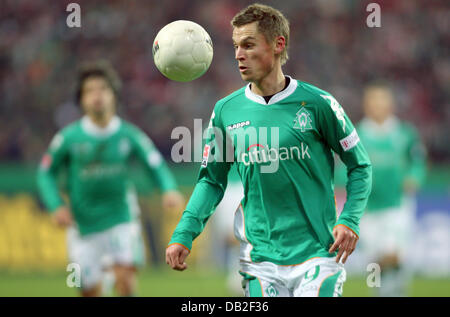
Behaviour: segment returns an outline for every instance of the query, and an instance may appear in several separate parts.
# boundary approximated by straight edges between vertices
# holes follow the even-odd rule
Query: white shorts
[[[277,265],[270,262],[266,262],[254,263],[241,261],[241,274],[244,278],[242,284],[245,296],[250,297],[336,297],[342,295],[343,285],[346,279],[346,272],[342,263],[335,263],[335,257],[322,257],[318,258],[313,258],[301,264],[288,266]]]
[[[144,247],[141,232],[140,223],[136,221],[132,222],[119,224],[113,227],[103,231],[82,236],[79,233],[78,229],[74,227],[69,228],[67,232],[67,238],[69,258],[70,262],[78,264],[81,270],[81,288],[90,289],[99,283],[102,279],[103,269],[116,264],[123,265],[138,266],[143,264],[144,260]]]
[[[358,246],[367,262],[375,262],[380,259],[383,255],[392,254],[397,254],[403,261],[407,255],[409,246],[414,228],[414,208],[411,202],[405,201],[402,206],[395,208],[391,208],[370,213],[365,213],[361,219],[360,228],[360,239]]]

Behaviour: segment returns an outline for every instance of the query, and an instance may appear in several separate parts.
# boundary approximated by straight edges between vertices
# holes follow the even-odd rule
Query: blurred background
[[[78,293],[65,285],[67,258],[64,231],[53,226],[38,197],[35,179],[38,164],[53,135],[64,126],[81,116],[74,94],[77,67],[82,62],[100,58],[109,60],[121,76],[124,86],[120,101],[120,115],[143,129],[151,138],[170,164],[170,150],[175,141],[170,139],[171,131],[178,126],[185,126],[192,130],[194,118],[200,118],[207,124],[216,101],[244,85],[237,70],[231,38],[230,20],[238,11],[252,2],[236,0],[212,1],[189,0],[151,1],[100,0],[76,1],[81,7],[81,28],[69,28],[66,24],[68,1],[2,0],[0,4],[0,296],[72,296]],[[417,197],[416,230],[413,255],[410,264],[416,276],[409,295],[450,296],[450,164],[450,146],[448,140],[450,133],[450,26],[450,6],[446,0],[423,0],[373,1],[381,5],[381,28],[369,28],[366,24],[368,1],[347,0],[259,1],[280,9],[291,23],[290,59],[283,68],[285,73],[329,91],[342,105],[353,122],[357,123],[362,117],[361,97],[363,85],[374,79],[382,78],[391,82],[397,104],[397,115],[415,125],[426,148],[428,157],[427,178]],[[165,267],[164,250],[180,215],[161,213],[159,192],[154,191],[152,182],[142,177],[138,166],[132,166],[133,177],[138,187],[143,214],[143,224],[148,252],[148,263],[140,276],[140,296],[225,296],[234,294],[227,288],[224,259],[211,249],[214,238],[214,226],[208,226],[204,234],[195,242],[188,273],[171,272]],[[195,21],[204,27],[211,36],[214,46],[214,57],[211,67],[204,76],[190,83],[178,83],[167,80],[154,66],[151,53],[153,40],[159,30],[168,23],[180,19]],[[196,180],[198,164],[172,163],[171,167],[183,192],[189,197]],[[349,280],[344,289],[344,296],[362,296],[370,294],[365,282],[365,269],[355,263],[349,270]],[[151,285],[165,285],[156,290]]]

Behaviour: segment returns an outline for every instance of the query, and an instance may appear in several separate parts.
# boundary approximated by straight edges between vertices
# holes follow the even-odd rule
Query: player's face
[[[368,117],[378,122],[382,122],[390,116],[392,115],[394,103],[392,94],[389,90],[381,88],[370,88],[365,92],[363,100],[365,112]]]
[[[81,103],[87,115],[103,115],[109,113],[113,113],[115,108],[115,96],[113,91],[105,79],[101,77],[92,77],[85,79],[82,88]]]
[[[238,63],[240,73],[243,80],[251,82],[257,82],[265,77],[274,69],[275,63],[275,53],[274,46],[267,42],[267,41],[263,34],[258,31],[257,22],[253,22],[242,26],[234,28],[232,37],[235,50],[235,57]]]

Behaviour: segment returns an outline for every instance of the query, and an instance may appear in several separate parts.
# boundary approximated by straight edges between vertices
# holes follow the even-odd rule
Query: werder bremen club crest
[[[313,128],[311,122],[312,124],[311,114],[303,107],[296,113],[296,117],[294,121],[294,128],[296,129],[300,129],[301,132],[304,132]]]

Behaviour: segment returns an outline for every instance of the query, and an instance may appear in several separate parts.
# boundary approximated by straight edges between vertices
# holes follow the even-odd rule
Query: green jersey
[[[307,83],[291,79],[289,85],[282,91],[276,94],[266,103],[264,98],[253,93],[248,85],[216,103],[209,127],[216,131],[206,143],[197,184],[179,223],[174,232],[170,243],[177,243],[191,249],[193,240],[201,233],[214,208],[222,199],[227,183],[227,175],[231,165],[236,164],[244,189],[244,197],[235,215],[235,235],[241,243],[241,259],[256,262],[268,261],[281,265],[297,264],[313,257],[330,257],[328,250],[333,242],[332,229],[338,224],[343,224],[358,234],[358,226],[371,188],[371,167],[369,159],[351,122],[340,105],[330,94]],[[334,166],[332,150],[338,153],[349,169],[349,179],[347,187],[349,198],[338,220],[335,206],[333,176]]]
[[[417,185],[421,184],[424,178],[425,172],[425,152],[417,133],[413,126],[398,120],[393,116],[380,125],[369,119],[363,119],[357,127],[360,137],[366,148],[373,165],[373,181],[372,190],[368,201],[367,208],[368,212],[376,212],[388,208],[394,208],[400,206],[404,192],[404,182],[406,178],[413,180]]]
[[[168,191],[176,188],[175,180],[160,154],[151,141],[142,131],[135,126],[117,117],[113,118],[106,128],[99,128],[87,116],[71,124],[55,135],[48,149],[41,162],[38,173],[38,188],[44,203],[51,212],[64,204],[57,186],[57,174],[61,168],[66,168],[68,173],[68,181],[67,188],[70,201],[71,211],[82,235],[102,231],[122,222],[129,222],[132,218],[136,203],[127,169],[130,158],[134,156],[144,163],[149,174],[155,179],[162,191]]]

